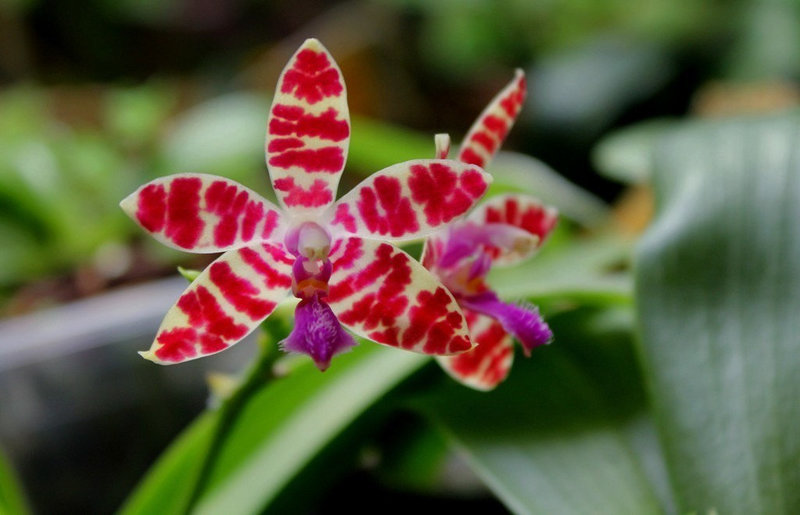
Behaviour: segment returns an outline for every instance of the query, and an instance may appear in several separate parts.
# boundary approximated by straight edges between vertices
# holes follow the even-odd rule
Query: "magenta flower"
[[[284,350],[308,354],[322,371],[328,367],[332,357],[356,344],[342,326],[378,343],[433,355],[455,354],[471,348],[466,321],[455,300],[439,280],[412,258],[387,242],[422,238],[470,209],[492,179],[477,166],[441,159],[409,161],[378,171],[334,203],[335,192],[346,159],[350,130],[345,84],[335,61],[317,40],[308,39],[292,57],[280,77],[268,120],[266,156],[269,173],[282,210],[245,187],[225,178],[202,174],[179,174],[151,181],[121,202],[122,209],[163,244],[197,253],[225,252],[197,277],[167,314],[150,349],[141,355],[159,364],[176,363],[219,352],[238,342],[264,320],[291,291],[298,299],[294,330],[283,343]]]
[[[464,311],[475,348],[462,354],[437,358],[438,362],[452,377],[466,385],[481,390],[491,390],[507,377],[511,367],[514,353],[512,336],[520,342],[526,355],[536,347],[550,342],[552,333],[534,306],[510,304],[502,301],[486,282],[486,276],[493,265],[503,266],[515,264],[533,255],[555,226],[558,217],[555,209],[544,206],[536,199],[522,195],[501,195],[484,202],[464,220],[455,223],[426,240],[421,262],[438,276],[454,295]],[[527,91],[523,71],[518,70],[515,77],[489,104],[470,129],[458,156],[459,161],[484,167],[500,147],[522,106]],[[436,135],[436,157],[446,158],[449,152],[449,136]]]

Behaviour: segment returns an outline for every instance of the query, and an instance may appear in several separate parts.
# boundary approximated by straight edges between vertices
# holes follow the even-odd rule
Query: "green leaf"
[[[210,444],[216,419],[215,412],[203,414],[176,439],[154,465],[120,511],[121,515],[160,513],[183,513],[192,494],[192,490],[203,459],[204,453]]]
[[[491,393],[475,392],[452,383],[441,395],[432,396],[424,405],[450,441],[463,454],[473,469],[512,512],[520,513],[660,513],[663,507],[650,480],[658,479],[644,463],[650,458],[639,453],[653,452],[650,447],[632,445],[629,426],[644,418],[644,394],[631,343],[631,316],[623,317],[623,323],[609,323],[608,312],[600,311],[598,316],[581,309],[552,317],[549,321],[555,335],[554,344],[535,351],[529,359],[517,358],[508,380]]]
[[[546,203],[554,206],[559,209],[559,213],[587,227],[599,227],[608,222],[609,208],[602,200],[572,183],[541,161],[521,153],[501,151],[488,166],[488,171],[492,174],[494,181],[491,186],[490,194],[512,191],[525,193],[536,197]]]
[[[672,134],[656,148],[655,183],[659,215],[639,245],[636,288],[644,355],[659,425],[680,511],[732,513],[797,513],[800,509],[800,401],[800,241],[797,223],[800,217],[800,116],[794,114],[778,117],[694,124]]]
[[[18,482],[12,469],[10,464],[2,453],[0,453],[0,514],[5,514],[12,515],[29,513],[29,512]]]
[[[608,235],[584,239],[573,240],[550,249],[551,241],[547,242],[539,255],[517,266],[493,269],[489,277],[490,284],[505,298],[533,298],[537,301],[567,299],[580,302],[603,305],[620,303],[627,304],[632,300],[632,282],[629,273],[618,270],[628,262],[633,242],[617,236]]]
[[[653,149],[655,145],[677,122],[669,120],[652,120],[618,130],[603,138],[594,148],[592,154],[592,159],[595,166],[602,175],[624,183],[633,184],[648,182],[653,174]]]
[[[352,352],[337,357],[333,366],[322,374],[309,361],[292,368],[289,376],[264,384],[249,398],[229,429],[218,451],[217,458],[209,472],[207,487],[196,504],[196,513],[253,513],[268,505],[295,476],[320,452],[378,400],[401,381],[429,361],[426,356],[381,347],[365,341]],[[157,464],[125,507],[124,514],[181,512],[185,508],[201,464],[201,459],[207,450],[217,413],[213,412],[197,421]]]
[[[236,419],[222,447],[209,479],[209,487],[197,505],[197,513],[252,513],[263,507],[328,443],[399,382],[428,361],[426,356],[382,347],[365,342],[349,354],[337,357],[335,364],[323,374],[310,364],[293,372],[290,376],[275,382],[255,395]]]

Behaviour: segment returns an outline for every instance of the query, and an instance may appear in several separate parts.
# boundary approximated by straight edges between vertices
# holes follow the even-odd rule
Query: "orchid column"
[[[402,251],[387,242],[420,239],[468,211],[485,191],[491,178],[477,166],[441,159],[408,161],[375,173],[335,203],[334,196],[346,159],[350,130],[345,84],[335,61],[317,40],[308,39],[292,57],[280,77],[268,120],[266,150],[268,170],[282,209],[232,180],[204,174],[180,174],[151,181],[122,201],[123,210],[162,243],[183,250],[202,253],[225,252],[197,277],[167,314],[150,349],[141,355],[160,364],[177,363],[222,351],[241,340],[274,310],[292,292],[299,300],[294,331],[283,343],[285,350],[309,354],[321,370],[327,369],[333,356],[355,344],[341,325],[361,336],[386,345],[434,355],[450,355],[472,348],[465,319],[454,297],[437,278]]]

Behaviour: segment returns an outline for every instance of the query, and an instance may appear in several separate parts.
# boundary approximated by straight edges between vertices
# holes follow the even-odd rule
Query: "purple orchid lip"
[[[522,345],[526,356],[536,347],[550,343],[553,335],[549,327],[539,313],[537,308],[533,306],[524,307],[513,304],[502,302],[494,292],[486,291],[475,295],[459,297],[459,301],[463,307],[485,314],[498,320],[505,330],[516,338]]]
[[[343,329],[336,316],[328,305],[320,299],[320,295],[315,294],[308,298],[301,300],[295,311],[295,325],[290,335],[279,344],[287,352],[303,353],[309,355],[322,372],[329,367],[332,358],[337,354],[348,351],[357,344],[350,334]]]

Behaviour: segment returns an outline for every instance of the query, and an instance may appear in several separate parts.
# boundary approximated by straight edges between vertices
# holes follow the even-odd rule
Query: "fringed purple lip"
[[[502,302],[494,292],[486,291],[479,294],[460,297],[459,301],[463,307],[485,314],[498,320],[505,330],[516,338],[522,345],[526,355],[530,353],[532,349],[550,342],[553,336],[551,331],[540,315],[537,308],[533,306],[524,307],[513,304]]]
[[[357,344],[353,338],[343,329],[336,316],[328,305],[320,299],[318,295],[314,295],[309,298],[301,300],[295,311],[295,325],[289,336],[280,343],[285,351],[307,354],[313,359],[317,367],[323,371],[329,367],[332,357],[340,353],[345,352]]]

